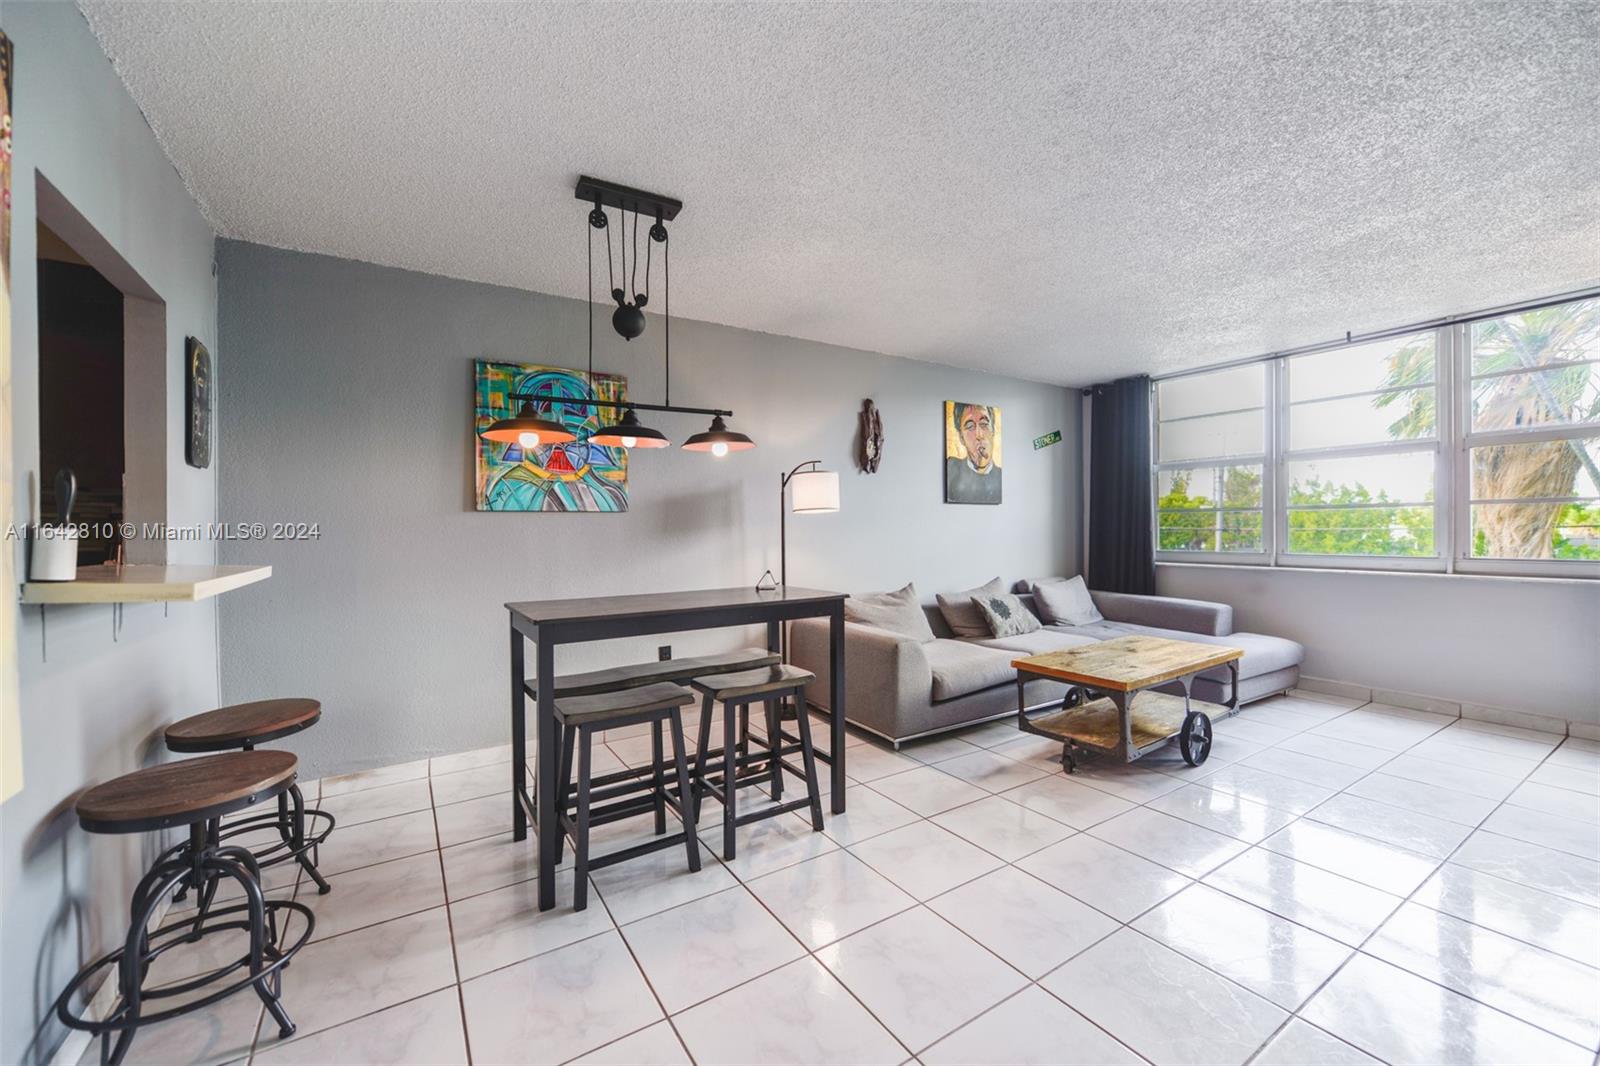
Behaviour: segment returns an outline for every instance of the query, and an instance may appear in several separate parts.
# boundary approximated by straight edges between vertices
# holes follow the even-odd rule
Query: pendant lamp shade
[[[790,479],[791,511],[796,514],[836,512],[840,510],[840,494],[838,472],[813,470],[794,474]]]
[[[589,437],[590,442],[605,447],[611,447],[651,449],[669,447],[671,443],[663,433],[639,423],[634,408],[628,408],[618,424],[601,428]]]
[[[526,448],[572,442],[577,436],[560,423],[536,416],[532,402],[524,402],[520,410],[514,417],[497,420],[480,434],[484,439],[499,443],[517,444]]]
[[[709,452],[718,457],[724,456],[730,452],[754,449],[755,444],[748,436],[728,429],[721,415],[714,417],[708,430],[691,436],[681,447],[683,450]]]

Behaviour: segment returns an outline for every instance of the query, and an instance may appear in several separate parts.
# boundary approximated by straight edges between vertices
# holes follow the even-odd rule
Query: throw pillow
[[[892,592],[874,593],[847,597],[844,602],[845,620],[879,628],[921,643],[932,641],[935,637],[920,603],[913,584],[909,583],[901,589]]]
[[[1003,593],[1001,579],[997,576],[982,586],[951,594],[935,594],[940,613],[956,638],[987,637],[991,635],[989,627],[982,612],[975,605],[973,600]]]
[[[1008,637],[1021,635],[1040,630],[1041,624],[1014,593],[997,592],[984,597],[973,597],[971,602],[986,620],[988,628],[994,637]]]
[[[1052,622],[1067,625],[1088,625],[1102,621],[1103,617],[1097,609],[1081,576],[1075,576],[1069,580],[1039,584],[1034,587],[1034,595],[1044,617]]]

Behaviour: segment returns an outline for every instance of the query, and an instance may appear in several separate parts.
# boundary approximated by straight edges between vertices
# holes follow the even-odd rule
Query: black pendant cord
[[[633,217],[632,237],[633,271],[629,281],[630,292],[637,300],[637,257],[638,235],[638,211],[635,209]]]
[[[615,291],[615,270],[610,240],[609,225],[606,226],[608,274],[608,288]],[[597,209],[599,209],[597,202]]]
[[[587,272],[586,276],[587,288],[586,304],[587,338],[589,385],[593,389],[593,298],[592,294],[593,282],[593,226],[586,218],[585,227],[588,232],[587,249]]]
[[[665,372],[664,383],[665,403],[670,406],[670,254],[670,236],[666,235],[662,241],[663,246],[665,299],[664,316],[664,360]]]

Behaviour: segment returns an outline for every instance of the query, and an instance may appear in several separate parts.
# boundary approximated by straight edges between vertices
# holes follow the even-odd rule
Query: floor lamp
[[[775,585],[770,570],[765,571],[756,588],[763,591],[787,584],[786,543],[786,522],[788,513],[803,514],[835,513],[840,510],[839,480],[837,472],[817,469],[821,460],[808,460],[799,464],[786,474],[780,474],[780,572]]]

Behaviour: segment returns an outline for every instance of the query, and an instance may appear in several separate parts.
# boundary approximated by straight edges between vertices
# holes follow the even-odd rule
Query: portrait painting
[[[480,360],[475,362],[474,437],[476,448],[476,508],[480,511],[620,512],[628,510],[626,449],[591,445],[588,436],[617,416],[617,410],[576,405],[562,400],[599,400],[621,402],[626,399],[626,377],[554,367]],[[498,419],[511,417],[527,396],[535,397],[538,416],[561,424],[577,436],[575,441],[529,447],[485,440],[480,434]]]
[[[1001,410],[998,406],[952,401],[945,401],[945,502],[956,504],[1001,504],[1002,498]]]

